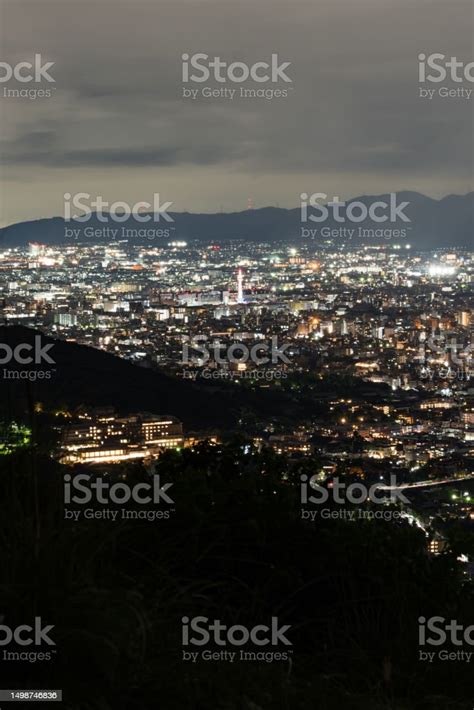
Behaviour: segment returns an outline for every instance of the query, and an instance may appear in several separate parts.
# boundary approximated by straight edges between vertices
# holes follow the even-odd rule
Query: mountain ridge
[[[55,216],[15,223],[0,229],[0,246],[25,246],[33,240],[51,246],[74,242],[96,244],[111,242],[113,238],[105,236],[91,237],[82,234],[76,239],[65,236],[65,227],[81,229],[88,227],[100,230],[107,226],[140,229],[153,227],[170,230],[163,240],[225,241],[235,239],[253,241],[274,242],[309,238],[301,230],[314,227],[336,230],[343,225],[363,230],[390,229],[407,230],[402,237],[416,249],[424,250],[446,247],[472,247],[472,235],[474,231],[474,191],[462,195],[450,194],[438,200],[413,191],[395,192],[397,204],[407,201],[409,205],[404,209],[409,221],[385,222],[374,222],[369,217],[359,222],[347,220],[342,223],[330,214],[324,222],[301,222],[301,208],[285,208],[270,206],[236,212],[199,213],[193,212],[169,212],[172,222],[164,220],[144,222],[137,222],[132,216],[121,222],[110,219],[105,223],[97,218],[97,213],[92,213],[88,222],[80,222],[74,219],[66,223],[63,217]],[[346,206],[358,201],[367,207],[375,201],[390,200],[390,192],[377,195],[365,195],[345,200]],[[356,235],[351,242],[355,245],[374,242],[374,237]],[[137,245],[150,244],[148,237],[129,237]],[[337,244],[345,244],[345,240],[336,236],[332,240]],[[385,236],[381,241],[387,243]]]

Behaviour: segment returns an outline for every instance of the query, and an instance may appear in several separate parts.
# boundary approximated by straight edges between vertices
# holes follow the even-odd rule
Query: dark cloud
[[[166,185],[179,186],[190,209],[214,210],[228,185],[226,204],[239,209],[243,193],[252,189],[260,200],[290,206],[297,192],[309,189],[337,189],[342,193],[413,188],[435,195],[472,189],[473,161],[473,98],[429,102],[418,97],[417,54],[439,52],[473,61],[473,5],[471,0],[457,0],[455,8],[444,0],[348,0],[231,2],[227,0],[129,1],[1,0],[0,10],[3,27],[1,60],[14,63],[40,53],[45,61],[53,61],[54,93],[52,99],[0,99],[1,151],[9,175],[1,174],[9,208],[5,221],[35,216],[41,204],[41,214],[54,212],[65,175],[71,190],[81,190],[90,169],[97,189],[114,190],[120,177],[121,191],[145,189],[151,176]],[[287,99],[182,99],[181,54],[202,52],[231,61],[266,61],[276,52],[282,61],[290,61],[291,88]],[[39,180],[36,206],[29,197],[32,176]]]

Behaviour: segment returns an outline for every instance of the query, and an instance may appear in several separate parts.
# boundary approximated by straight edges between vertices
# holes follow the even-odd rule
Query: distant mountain
[[[396,203],[409,202],[403,211],[410,221],[405,223],[401,218],[395,222],[375,223],[369,219],[356,223],[350,221],[338,222],[330,214],[324,222],[301,222],[301,209],[287,209],[272,207],[229,213],[201,214],[169,212],[174,221],[170,224],[162,219],[156,222],[139,223],[132,218],[120,223],[109,220],[106,225],[93,214],[87,224],[73,221],[66,223],[63,218],[57,217],[13,224],[0,230],[0,246],[20,246],[32,241],[53,245],[75,242],[84,243],[105,243],[121,238],[121,228],[132,229],[171,229],[168,237],[155,237],[152,241],[146,236],[133,236],[128,240],[138,244],[165,243],[170,239],[219,241],[233,239],[267,242],[282,240],[299,240],[302,236],[302,228],[317,230],[307,234],[312,234],[316,244],[323,244],[326,238],[320,229],[356,228],[353,234],[344,233],[335,240],[346,245],[365,243],[388,243],[386,236],[374,236],[359,232],[359,226],[361,230],[380,229],[407,229],[405,236],[392,236],[392,242],[410,243],[415,249],[425,250],[447,247],[472,247],[474,228],[474,192],[463,195],[449,195],[440,200],[435,200],[415,192],[399,192],[396,197]],[[390,195],[356,197],[347,201],[347,206],[359,201],[368,208],[375,200],[390,202]],[[85,227],[101,230],[99,236],[88,236],[85,232]],[[120,228],[116,235],[104,233],[104,227]],[[66,226],[70,230],[77,229],[76,236],[72,237],[64,235]],[[361,213],[355,209],[355,217]]]

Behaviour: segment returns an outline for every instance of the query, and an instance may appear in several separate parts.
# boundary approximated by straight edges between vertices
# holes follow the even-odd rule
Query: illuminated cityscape
[[[474,130],[473,0],[410,2],[171,0],[67,3],[62,0],[2,0],[0,51],[0,710],[10,702],[58,702],[73,710],[473,710],[474,618]]]
[[[240,388],[311,392],[320,409],[286,430],[279,421],[264,421],[258,439],[281,452],[318,453],[335,465],[337,460],[389,461],[409,472],[427,466],[437,470],[441,476],[465,471],[474,446],[474,408],[470,386],[474,324],[472,307],[473,255],[463,250],[416,253],[407,245],[366,246],[350,250],[309,242],[295,246],[287,243],[267,244],[232,241],[212,244],[173,242],[145,247],[123,242],[106,245],[74,245],[57,248],[31,243],[28,248],[11,248],[0,251],[0,275],[7,285],[2,310],[8,325],[25,325],[61,339],[101,349],[138,365],[189,380],[225,380]],[[355,396],[341,396],[338,390],[317,385],[332,376],[352,378]],[[249,352],[272,339],[278,351],[275,358],[252,358]],[[219,436],[220,431],[210,431],[203,425],[203,434]],[[358,447],[344,445],[357,436]],[[225,356],[231,347],[235,357]]]

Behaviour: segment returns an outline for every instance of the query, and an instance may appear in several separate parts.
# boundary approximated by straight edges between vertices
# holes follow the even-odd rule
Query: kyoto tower
[[[244,278],[242,269],[239,267],[237,274],[237,303],[241,304],[244,303],[243,281],[243,277]]]

